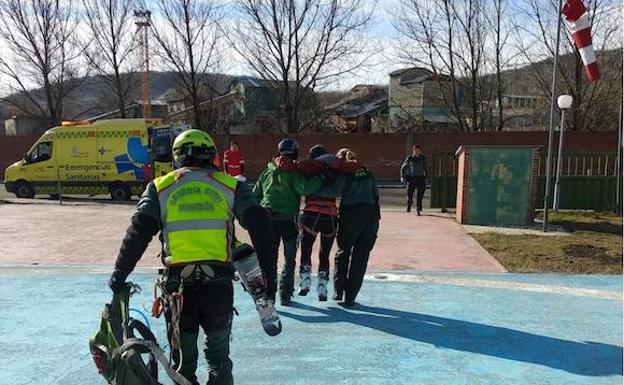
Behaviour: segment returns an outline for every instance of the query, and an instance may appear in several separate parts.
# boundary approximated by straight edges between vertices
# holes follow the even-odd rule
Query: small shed
[[[536,146],[508,146],[468,145],[459,147],[456,153],[458,164],[457,208],[456,215],[458,223],[466,224],[506,226],[524,226],[533,224],[537,189],[537,176],[540,147]]]

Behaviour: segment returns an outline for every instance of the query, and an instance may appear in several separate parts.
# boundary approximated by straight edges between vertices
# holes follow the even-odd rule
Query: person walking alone
[[[406,184],[407,196],[407,212],[411,212],[413,201],[414,192],[416,192],[417,213],[420,217],[423,209],[423,203],[422,203],[426,188],[427,168],[426,159],[422,152],[422,149],[420,145],[413,145],[412,152],[403,162],[400,170],[401,182]]]

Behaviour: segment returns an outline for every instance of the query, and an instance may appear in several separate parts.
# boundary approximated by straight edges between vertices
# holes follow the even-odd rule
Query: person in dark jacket
[[[422,203],[426,188],[427,166],[425,157],[422,153],[422,148],[418,145],[414,145],[412,149],[412,154],[407,157],[402,164],[400,172],[401,180],[407,187],[407,212],[410,212],[412,208],[414,192],[416,191],[417,197],[417,213],[420,217],[423,207]]]
[[[344,295],[344,307],[352,307],[355,303],[356,297],[361,287],[366,270],[369,257],[377,238],[380,217],[379,194],[373,173],[365,167],[361,167],[357,172],[346,175],[345,187],[342,192],[339,214],[339,225],[337,235],[338,250],[335,259],[334,286],[334,300],[342,301]],[[357,157],[350,149],[341,149],[336,157],[354,161]]]

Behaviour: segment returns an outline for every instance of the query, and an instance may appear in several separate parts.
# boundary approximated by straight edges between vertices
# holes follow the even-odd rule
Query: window
[[[171,153],[172,139],[173,139],[171,135],[163,135],[161,136],[156,136],[151,138],[151,147],[153,160],[157,162],[172,162],[172,151]]]
[[[28,163],[34,163],[44,161],[51,159],[52,155],[52,151],[53,143],[51,142],[42,142],[37,145],[28,155],[27,160]]]

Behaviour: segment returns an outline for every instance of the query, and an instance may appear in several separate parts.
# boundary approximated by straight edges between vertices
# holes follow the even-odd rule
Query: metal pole
[[[555,95],[557,86],[558,64],[562,17],[561,11],[562,7],[562,0],[558,0],[558,17],[555,52],[553,60],[553,75],[551,91],[551,99],[550,118],[549,129],[548,146],[546,164],[546,181],[543,208],[544,206],[543,230],[544,232],[548,231],[548,216],[550,192],[550,179],[552,156],[552,145],[554,128],[556,96]]]
[[[616,172],[616,198],[615,213],[621,214],[623,209],[622,202],[622,152],[623,148],[622,137],[624,128],[623,123],[624,94],[620,106],[620,112],[618,130],[618,145],[615,170]]]
[[[561,117],[559,127],[559,142],[557,163],[556,170],[556,177],[554,194],[553,211],[558,212],[559,207],[560,203],[561,183],[561,178],[563,158],[563,148],[565,125],[565,111],[563,108],[561,111]]]
[[[57,164],[57,191],[58,195],[59,205],[61,205],[63,204],[62,197],[62,191],[60,173],[60,168]]]

